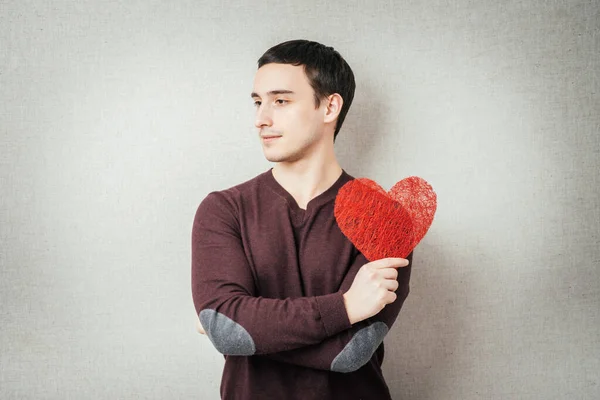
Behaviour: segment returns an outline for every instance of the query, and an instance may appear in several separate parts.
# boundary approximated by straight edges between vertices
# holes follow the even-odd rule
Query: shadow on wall
[[[446,371],[457,370],[459,361],[455,352],[464,336],[466,315],[463,306],[470,291],[476,284],[464,275],[455,274],[458,268],[451,254],[446,254],[439,244],[445,242],[437,237],[433,228],[416,249],[411,274],[411,291],[396,322],[385,340],[384,374],[393,398],[434,399],[436,395],[435,386],[452,378]],[[389,116],[389,109],[384,103],[385,99],[365,80],[345,122],[336,145],[338,159],[343,168],[356,177],[368,176],[384,151],[384,136],[394,134],[384,130]]]
[[[458,268],[451,255],[445,253],[443,248],[435,243],[441,243],[433,232],[431,232],[415,250],[411,278],[411,291],[396,322],[385,341],[384,373],[392,394],[392,398],[433,399],[439,398],[440,392],[435,388],[453,386],[448,382],[454,378],[457,371],[470,369],[464,365],[465,359],[458,354],[473,327],[468,322],[468,311],[465,306],[469,304],[468,296],[476,285],[471,274],[455,274]]]
[[[365,176],[370,167],[377,159],[378,144],[382,135],[385,134],[383,127],[388,117],[388,109],[378,102],[383,100],[381,94],[377,95],[377,91],[370,86],[366,79],[356,91],[355,97],[335,144],[336,155],[341,166],[351,175],[357,178]]]

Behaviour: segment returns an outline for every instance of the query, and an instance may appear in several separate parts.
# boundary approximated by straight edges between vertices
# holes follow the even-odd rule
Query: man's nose
[[[271,111],[269,107],[265,105],[261,105],[258,109],[256,115],[255,124],[256,128],[261,128],[266,126],[268,127],[272,126],[273,123],[272,118]]]

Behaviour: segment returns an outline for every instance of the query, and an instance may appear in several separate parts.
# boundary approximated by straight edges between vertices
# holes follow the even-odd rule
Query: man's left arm
[[[301,366],[323,370],[346,373],[353,372],[369,362],[376,351],[393,325],[409,293],[409,285],[413,254],[412,252],[407,258],[410,263],[407,267],[399,268],[397,278],[399,286],[396,292],[397,298],[393,303],[389,304],[380,312],[374,316],[355,324],[349,329],[329,337],[320,343],[303,347],[288,351],[260,355],[252,357],[264,357],[274,360]],[[358,271],[368,261],[360,252],[355,261],[349,270],[343,281],[340,289],[345,293],[349,290]]]

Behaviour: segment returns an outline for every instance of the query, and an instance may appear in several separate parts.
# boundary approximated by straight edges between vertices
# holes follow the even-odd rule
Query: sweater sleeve
[[[409,283],[412,265],[413,252],[408,255],[409,265],[398,269],[398,277],[399,287],[396,292],[397,298],[395,302],[387,305],[381,312],[366,320],[356,323],[349,329],[328,338],[319,344],[307,346],[294,350],[264,355],[270,359],[301,366],[330,371],[346,373],[353,372],[369,362],[387,334],[393,325],[409,292]],[[350,287],[359,269],[369,261],[360,253],[344,279],[341,288],[342,293],[346,292]]]
[[[197,210],[192,229],[192,294],[194,305],[206,334],[218,351],[225,355],[247,356],[287,351],[302,347],[316,344],[351,327],[345,308],[342,291],[320,296],[280,299],[273,299],[257,296],[254,278],[243,249],[238,220],[233,206],[221,192],[212,192],[202,201]]]

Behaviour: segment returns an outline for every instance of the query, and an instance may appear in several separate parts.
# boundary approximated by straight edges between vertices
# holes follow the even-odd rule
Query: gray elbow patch
[[[199,317],[201,324],[210,340],[218,351],[224,355],[243,356],[250,356],[254,354],[256,350],[255,344],[249,333],[242,326],[226,316],[212,309],[205,309],[200,312]]]
[[[357,370],[368,362],[371,358],[376,350],[382,342],[389,330],[386,324],[382,322],[376,322],[358,331],[340,353],[336,356],[331,365],[331,370],[335,372],[349,373]]]

